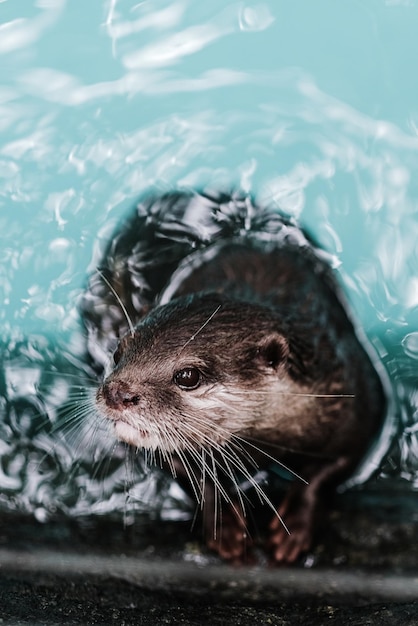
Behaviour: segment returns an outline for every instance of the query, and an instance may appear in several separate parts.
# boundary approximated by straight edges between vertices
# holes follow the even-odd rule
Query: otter
[[[207,545],[224,559],[236,563],[250,559],[252,545],[247,521],[252,504],[240,486],[244,480],[252,484],[256,498],[271,509],[267,545],[275,563],[293,563],[310,549],[333,492],[355,472],[381,428],[388,403],[382,379],[358,334],[328,257],[293,220],[272,209],[257,206],[248,196],[175,192],[148,198],[114,235],[81,303],[89,340],[89,351],[98,372],[106,371],[96,393],[96,407],[117,438],[138,449],[146,449],[169,470],[198,503]],[[281,502],[268,495],[253,476],[256,472],[274,466],[284,468],[294,476]]]

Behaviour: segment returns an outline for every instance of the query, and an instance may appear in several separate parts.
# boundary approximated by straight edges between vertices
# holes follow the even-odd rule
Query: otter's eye
[[[196,389],[200,384],[201,380],[201,376],[200,371],[196,368],[192,367],[188,367],[181,370],[175,373],[174,378],[174,382],[182,389],[189,390]]]

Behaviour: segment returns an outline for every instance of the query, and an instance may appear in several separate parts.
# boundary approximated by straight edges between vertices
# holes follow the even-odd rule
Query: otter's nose
[[[122,381],[110,381],[103,384],[102,390],[105,401],[108,406],[113,409],[122,409],[132,405],[137,405],[140,399],[138,395],[130,389],[129,385]]]

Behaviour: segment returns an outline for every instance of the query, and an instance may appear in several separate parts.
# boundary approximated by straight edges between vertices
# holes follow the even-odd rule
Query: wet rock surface
[[[121,520],[105,518],[80,520],[58,519],[43,525],[26,516],[4,515],[0,516],[0,603],[2,624],[262,624],[353,624],[418,625],[418,556],[416,499],[414,493],[389,492],[386,485],[385,496],[369,492],[366,501],[357,495],[348,495],[338,501],[328,529],[320,538],[316,547],[303,562],[291,568],[271,568],[261,549],[257,567],[232,568],[203,550],[197,533],[191,533],[189,523],[138,522],[125,528]]]
[[[126,625],[170,624],[261,625],[269,624],[281,626],[300,624],[316,626],[324,624],[375,625],[405,626],[418,624],[418,602],[400,603],[377,603],[365,606],[338,605],[321,602],[320,598],[310,598],[290,602],[278,601],[261,604],[248,603],[245,598],[219,602],[210,595],[207,599],[182,593],[144,590],[132,584],[112,579],[90,578],[73,578],[65,580],[47,576],[8,577],[0,576],[0,600],[2,608],[2,624],[49,624],[113,624]]]

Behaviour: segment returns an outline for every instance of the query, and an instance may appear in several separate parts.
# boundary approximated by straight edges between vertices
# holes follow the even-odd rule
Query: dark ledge
[[[0,515],[0,600],[2,624],[157,624],[162,623],[207,624],[281,624],[308,623],[313,626],[325,623],[412,625],[418,623],[418,568],[417,497],[409,490],[392,492],[385,485],[385,492],[369,490],[366,495],[350,494],[339,500],[331,516],[332,522],[304,563],[289,567],[271,568],[259,551],[260,563],[254,567],[230,567],[204,551],[197,537],[191,534],[188,523],[152,523],[139,520],[135,525],[124,528],[121,519],[56,520],[47,524],[40,524],[28,517],[6,514]]]

